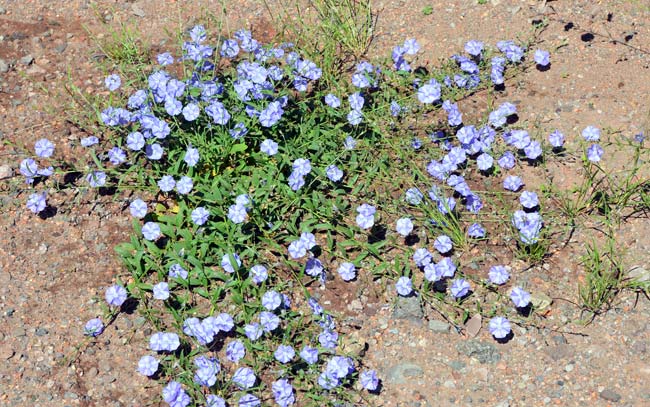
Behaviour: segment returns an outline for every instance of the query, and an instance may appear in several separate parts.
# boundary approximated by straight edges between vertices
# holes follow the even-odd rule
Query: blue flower
[[[600,129],[597,128],[593,126],[587,126],[582,132],[582,136],[586,141],[595,142],[599,141],[600,139],[600,133],[601,135]]]
[[[534,54],[534,59],[537,64],[538,65],[544,67],[548,66],[550,63],[550,58],[549,60],[550,55],[548,51],[537,49]]]
[[[598,144],[592,144],[587,150],[587,157],[589,161],[594,162],[599,162],[602,158],[604,151],[602,147]]]
[[[233,222],[237,224],[242,223],[246,220],[247,214],[247,210],[245,206],[240,204],[234,204],[229,207],[229,211],[227,217]]]
[[[238,268],[242,265],[241,259],[238,254],[234,253],[230,254],[226,254],[222,256],[221,265],[226,272],[231,274],[235,272],[235,267]],[[235,264],[232,264],[234,259]],[[233,260],[231,260],[231,256],[232,258]]]
[[[477,164],[477,167],[482,171],[486,171],[492,168],[494,160],[493,158],[490,154],[486,153],[482,153],[482,154],[478,156],[476,160]]]
[[[484,44],[480,41],[474,40],[470,40],[465,44],[464,48],[466,52],[470,55],[477,57],[481,55],[483,48]]]
[[[397,281],[395,286],[397,293],[401,296],[409,296],[413,291],[412,282],[410,278],[405,276],[401,276]]]
[[[453,280],[450,290],[452,295],[456,298],[461,298],[465,296],[469,293],[470,288],[470,284],[463,278],[460,278]]]
[[[502,339],[506,337],[511,331],[511,327],[510,322],[505,318],[500,316],[496,316],[490,320],[488,325],[489,331],[494,337],[498,339]]]
[[[126,301],[128,295],[126,289],[120,285],[113,285],[108,288],[105,293],[105,298],[107,303],[112,306],[119,307]]]
[[[188,406],[191,402],[189,395],[183,390],[180,383],[174,381],[170,381],[167,386],[163,390],[163,397],[164,401],[168,403],[172,407],[184,407]]]
[[[431,79],[428,83],[420,87],[417,93],[418,100],[423,103],[428,104],[433,103],[440,99],[441,93],[441,88],[439,83],[435,79]]]
[[[250,272],[252,280],[255,284],[260,284],[265,281],[268,277],[268,271],[265,266],[260,265],[256,265],[252,267],[251,266]]]
[[[157,62],[162,66],[170,65],[173,64],[174,60],[173,56],[168,52],[165,52],[158,55],[157,56]]]
[[[453,246],[451,239],[447,236],[445,235],[441,235],[436,238],[433,245],[439,253],[444,254],[449,252],[452,250]]]
[[[176,183],[173,177],[169,175],[164,175],[157,183],[157,184],[159,188],[162,192],[168,192],[172,190],[173,190],[176,185]]]
[[[326,168],[326,174],[328,178],[329,179],[334,182],[337,182],[341,180],[343,176],[343,171],[339,169],[336,165],[331,165]]]
[[[472,238],[481,238],[485,237],[486,232],[484,228],[479,224],[477,223],[473,223],[468,229],[468,236]]]
[[[230,362],[236,363],[240,360],[245,356],[246,352],[244,345],[240,340],[234,340],[229,343],[226,348],[226,357]]]
[[[549,142],[553,148],[559,148],[563,146],[565,138],[563,134],[560,131],[556,130],[555,131],[551,133],[548,137]]]
[[[278,153],[278,143],[277,143],[270,139],[265,139],[260,145],[260,151],[270,156],[272,156]]]
[[[239,46],[236,40],[228,39],[226,39],[223,43],[221,49],[221,53],[220,51],[221,56],[229,58],[233,58],[236,57],[239,52]]]
[[[509,190],[515,192],[519,190],[523,185],[523,183],[520,177],[512,175],[505,177],[503,184],[504,189]]]
[[[183,107],[182,112],[183,116],[186,121],[190,121],[190,122],[195,120],[199,117],[200,113],[200,108],[198,104],[194,103],[188,103],[187,105]]]
[[[261,337],[264,332],[260,324],[255,322],[254,322],[244,326],[244,330],[245,334],[249,340],[254,341],[255,341]]]
[[[112,75],[107,76],[104,81],[105,85],[111,92],[116,90],[120,87],[121,83],[121,79],[119,75],[115,74],[110,74]]]
[[[129,206],[130,212],[132,216],[140,219],[145,217],[147,213],[147,204],[142,200],[138,198],[131,202]]]
[[[206,208],[202,207],[198,207],[192,211],[191,214],[191,218],[194,223],[199,226],[204,225],[207,221],[209,216],[209,212]]]
[[[176,189],[179,194],[185,195],[190,193],[193,187],[193,179],[187,176],[182,176],[176,184]]]
[[[80,144],[84,147],[89,147],[91,146],[99,143],[99,139],[95,136],[90,136],[82,139],[81,138]]]
[[[379,380],[377,374],[375,370],[368,370],[360,373],[359,377],[359,381],[362,387],[367,390],[372,392],[378,390]]]
[[[261,402],[258,397],[255,396],[251,394],[245,394],[239,399],[238,403],[238,407],[257,407],[261,405]]]
[[[531,209],[537,207],[539,204],[539,200],[537,194],[534,192],[527,191],[523,191],[520,197],[520,202],[524,208]]]
[[[158,224],[154,222],[146,222],[142,227],[142,233],[144,238],[150,241],[154,241],[158,239],[162,234],[160,228]]]
[[[419,51],[420,47],[420,46],[416,39],[412,38],[404,41],[403,46],[404,53],[410,55],[414,55]]]
[[[490,282],[494,284],[501,285],[506,283],[510,276],[508,272],[506,267],[502,265],[497,265],[491,267],[488,273],[489,278]]]
[[[275,359],[280,362],[285,364],[289,362],[294,358],[295,354],[295,350],[291,346],[287,345],[279,345],[274,354]]]
[[[126,139],[126,144],[129,149],[134,151],[138,151],[142,149],[144,147],[145,143],[145,139],[142,133],[141,133],[137,131],[129,134]]]
[[[27,201],[26,205],[29,210],[35,214],[39,213],[45,209],[47,205],[46,202],[46,192],[36,193],[30,195]]]
[[[171,278],[176,278],[187,279],[188,275],[188,272],[180,265],[176,263],[171,265],[169,269],[168,276]]]
[[[155,144],[147,145],[145,147],[145,154],[148,159],[153,160],[157,160],[161,159],[164,152],[164,151],[161,145],[157,143],[153,143]]]
[[[337,347],[338,339],[338,333],[329,329],[325,329],[318,337],[320,345],[325,348],[331,349],[335,349]]]
[[[413,259],[417,267],[424,267],[432,261],[432,256],[430,252],[425,248],[420,248],[416,249],[413,255]]]
[[[503,169],[507,170],[512,169],[515,165],[515,158],[514,154],[510,151],[506,151],[498,160],[497,162],[499,166]]]
[[[109,150],[107,154],[110,162],[114,165],[118,165],[126,161],[126,155],[124,151],[120,148],[118,147],[113,147],[113,148]]]
[[[278,308],[282,303],[282,296],[277,292],[272,290],[267,292],[263,294],[261,302],[263,307],[267,309],[268,311],[272,311]]]
[[[207,115],[211,117],[214,123],[217,124],[223,125],[227,124],[231,117],[229,113],[222,103],[214,100],[204,109]]]
[[[344,281],[351,281],[355,279],[356,277],[356,269],[353,263],[345,262],[338,267],[337,271],[338,273]]]
[[[146,376],[153,376],[157,372],[159,365],[159,361],[153,356],[148,355],[141,358],[138,363],[138,372]]]
[[[85,324],[84,329],[84,335],[89,336],[96,337],[100,335],[104,330],[104,326],[100,318],[95,318],[90,320]]]
[[[44,138],[39,140],[35,144],[35,151],[37,156],[43,158],[48,158],[53,154],[55,145],[47,139]]]
[[[170,295],[169,287],[168,283],[164,282],[161,282],[153,286],[153,297],[158,300],[162,300],[163,301],[168,299]]]
[[[309,346],[305,346],[301,351],[300,353],[300,357],[309,365],[317,363],[318,359],[318,349]]]
[[[333,94],[330,93],[325,96],[324,100],[327,105],[333,108],[337,108],[340,106],[341,102],[339,98]]]
[[[410,218],[401,218],[397,220],[396,225],[396,231],[401,235],[405,237],[406,237],[412,232],[413,228],[413,224]]]
[[[195,148],[190,144],[187,148],[184,158],[184,160],[190,168],[194,166],[198,163],[199,159],[199,152],[197,148]]]
[[[271,386],[274,397],[275,402],[281,407],[287,407],[295,403],[295,397],[294,390],[288,380],[284,379],[279,379],[272,383],[272,386]]]
[[[93,187],[101,187],[105,185],[106,181],[106,175],[104,172],[100,171],[93,171],[86,176],[86,180],[92,188]]]

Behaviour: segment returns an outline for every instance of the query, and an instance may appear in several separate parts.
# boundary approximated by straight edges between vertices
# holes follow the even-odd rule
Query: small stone
[[[34,60],[34,57],[30,54],[27,55],[19,59],[20,63],[26,66],[30,65]]]
[[[4,179],[9,178],[13,176],[13,169],[8,165],[1,165],[0,168],[0,179]],[[0,66],[0,70],[1,72],[1,68]]]
[[[399,384],[405,384],[411,380],[406,377],[421,377],[424,372],[422,368],[418,365],[413,363],[405,362],[407,363],[400,363],[389,368],[386,375],[386,380],[388,383]]]
[[[0,73],[5,73],[9,71],[9,66],[8,62],[3,59],[0,59]]]
[[[552,299],[547,295],[541,292],[536,292],[532,291],[531,294],[531,302],[536,311],[541,311],[549,307],[552,303]]]
[[[496,404],[495,407],[510,407],[510,404],[508,400],[504,400]]]
[[[445,388],[449,388],[451,389],[456,388],[455,382],[452,380],[448,380],[444,382],[443,385]]]
[[[48,251],[48,247],[45,243],[41,243],[39,246],[38,250],[38,254],[44,255],[42,254],[44,254]]]
[[[448,333],[450,329],[450,325],[447,323],[443,321],[435,320],[429,320],[428,325],[429,330],[430,330],[435,333]]]
[[[570,372],[574,369],[574,365],[572,364],[567,364],[564,368],[564,369],[566,372]]]
[[[650,271],[647,270],[641,266],[633,266],[628,272],[628,276],[632,281],[643,283],[641,282],[646,282],[650,281]]]
[[[552,338],[553,342],[557,345],[560,345],[567,344],[567,342],[566,338],[562,335],[554,335]]]
[[[18,337],[22,337],[26,335],[26,333],[25,329],[21,327],[18,327],[12,330],[12,336],[18,338]]]
[[[403,297],[399,296],[397,299],[395,307],[392,314],[393,318],[398,319],[421,320],[424,315],[419,298],[415,296],[409,297]]]
[[[3,347],[1,348],[0,349],[0,360],[8,360],[12,358],[14,356],[15,352],[14,350],[8,347]]]
[[[496,363],[501,359],[501,355],[494,344],[477,340],[469,340],[467,341],[461,342],[456,345],[456,350],[460,353],[473,358],[479,361],[479,363]]]
[[[55,51],[58,53],[63,53],[67,48],[68,44],[64,42],[65,43],[60,44],[56,46],[55,47]]]
[[[7,317],[11,317],[15,313],[15,309],[11,308],[7,308],[7,310],[5,312],[5,316]]]
[[[44,336],[48,334],[50,332],[47,329],[40,327],[36,329],[35,334],[38,336]]]
[[[72,392],[65,392],[64,394],[64,398],[67,399],[72,399],[74,400],[78,399],[78,395],[76,393]]]
[[[136,3],[133,3],[131,7],[132,13],[136,16],[141,17],[145,17],[146,15],[145,11]]]
[[[621,400],[621,396],[619,394],[608,388],[607,388],[602,391],[599,394],[601,398],[608,401],[617,402]]]

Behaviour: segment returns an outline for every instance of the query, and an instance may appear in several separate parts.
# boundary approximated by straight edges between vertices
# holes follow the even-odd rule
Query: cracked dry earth
[[[103,74],[95,61],[99,52],[94,41],[104,39],[121,22],[136,28],[156,49],[171,43],[164,31],[187,28],[208,12],[221,10],[217,1],[98,1],[0,0],[0,139],[1,190],[0,245],[0,406],[159,406],[161,386],[135,373],[136,362],[146,351],[146,337],[151,332],[137,312],[121,315],[97,341],[84,344],[82,324],[100,312],[95,298],[124,271],[111,248],[128,238],[130,223],[124,200],[68,190],[51,194],[56,213],[44,219],[32,216],[22,205],[27,196],[17,188],[17,167],[23,153],[13,145],[29,146],[43,136],[56,142],[58,159],[73,159],[79,152],[80,132],[65,119],[70,114],[63,85],[69,80],[82,89],[100,92]],[[321,293],[322,304],[336,309],[348,335],[368,345],[364,361],[382,377],[382,392],[372,400],[379,406],[650,406],[650,302],[630,291],[619,294],[612,309],[587,325],[580,324],[580,309],[576,306],[578,282],[585,278],[578,259],[586,244],[597,232],[587,224],[577,230],[567,245],[553,246],[548,260],[532,268],[507,257],[515,275],[533,291],[553,301],[528,327],[515,326],[513,339],[503,344],[495,342],[484,328],[472,337],[447,322],[437,311],[408,298],[396,301],[390,293],[369,301],[358,281],[335,295]],[[518,105],[520,120],[547,134],[556,128],[575,137],[588,124],[610,129],[616,137],[632,137],[647,125],[650,78],[650,6],[643,0],[564,1],[492,0],[480,5],[471,0],[427,1],[417,0],[385,1],[372,2],[379,15],[371,53],[384,55],[406,38],[416,37],[424,49],[423,59],[433,62],[458,52],[467,40],[478,39],[491,44],[529,32],[533,20],[547,19],[540,46],[552,51],[552,67],[548,72],[526,71],[498,97]],[[648,276],[650,244],[646,238],[650,228],[646,214],[626,220],[617,231],[616,239],[625,249],[626,268],[636,267]],[[228,29],[251,28],[255,35],[268,35],[270,18],[261,2],[228,0]],[[578,163],[564,162],[548,166],[557,185],[570,185]],[[621,154],[608,158],[613,169],[625,163],[630,157]],[[549,175],[532,169],[524,175],[540,182]],[[470,110],[472,99],[460,105]],[[430,5],[432,13],[422,13]]]

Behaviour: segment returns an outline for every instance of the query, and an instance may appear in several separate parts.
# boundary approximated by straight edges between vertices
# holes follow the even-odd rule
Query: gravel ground
[[[629,292],[620,295],[613,309],[586,326],[576,322],[581,316],[576,306],[577,283],[585,275],[577,259],[595,233],[587,228],[578,230],[568,245],[556,248],[553,256],[537,268],[526,269],[513,262],[515,272],[538,292],[554,299],[547,313],[526,327],[515,327],[513,339],[503,344],[495,342],[484,329],[471,338],[459,333],[433,310],[409,299],[396,301],[391,294],[372,301],[351,295],[345,303],[330,304],[340,310],[350,335],[368,346],[365,363],[378,370],[384,383],[377,406],[540,406],[650,406],[648,350],[650,346],[650,302]],[[130,221],[119,198],[68,192],[51,194],[56,211],[43,218],[32,217],[22,205],[26,195],[16,192],[14,175],[21,157],[19,150],[4,142],[0,147],[0,326],[0,404],[10,406],[126,406],[157,405],[161,387],[134,372],[137,361],[145,351],[148,328],[137,312],[121,315],[96,342],[86,342],[82,334],[83,323],[101,312],[95,298],[124,272],[111,248],[128,238]],[[384,54],[405,38],[416,37],[424,48],[423,60],[434,62],[461,50],[467,39],[480,39],[491,44],[529,32],[533,20],[548,19],[548,26],[541,36],[545,49],[554,49],[550,71],[529,70],[508,87],[502,98],[518,105],[520,120],[546,134],[556,128],[574,136],[587,125],[622,131],[618,137],[628,137],[647,127],[650,68],[650,8],[642,1],[540,1],[492,0],[481,6],[470,0],[430,1],[374,1],[379,18],[371,54]],[[100,91],[103,74],[95,62],[98,52],[91,38],[103,39],[122,22],[136,26],[143,39],[160,48],[169,40],[164,32],[190,26],[200,16],[221,11],[218,1],[22,1],[0,0],[0,140],[27,145],[44,136],[54,141],[61,158],[71,159],[80,151],[70,146],[84,136],[64,118],[77,113],[68,108],[64,85],[68,81],[83,89]],[[642,215],[621,225],[616,238],[626,249],[625,263],[649,269],[648,218]],[[229,30],[247,26],[266,36],[270,30],[265,7],[258,1],[227,0]],[[548,169],[559,185],[571,185],[576,169],[572,163],[560,163]],[[629,156],[620,153],[607,159],[613,169],[629,161]],[[549,175],[536,168],[526,175],[540,181]],[[430,4],[433,10],[428,16],[422,10]]]

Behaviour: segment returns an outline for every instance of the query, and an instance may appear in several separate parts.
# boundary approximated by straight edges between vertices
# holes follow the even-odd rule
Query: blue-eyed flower
[[[270,156],[277,154],[278,150],[278,145],[277,143],[270,139],[265,139],[260,145],[260,151]]]
[[[441,95],[441,88],[439,83],[435,79],[431,79],[431,80],[419,88],[417,94],[418,100],[423,103],[428,104],[433,103],[439,100]]]
[[[100,335],[104,330],[104,325],[100,318],[95,318],[90,320],[85,324],[84,329],[84,335],[89,336],[96,337]]]
[[[524,308],[528,306],[530,302],[531,297],[530,293],[526,292],[526,291],[519,287],[514,287],[511,292],[510,297],[516,307],[520,308]]]
[[[352,110],[347,114],[347,119],[350,124],[355,126],[359,124],[363,121],[363,114],[358,110]]]
[[[215,358],[209,358],[204,356],[200,356],[194,359],[194,364],[197,368],[194,378],[194,382],[202,386],[210,387],[215,384],[217,379],[216,376],[221,370],[221,365],[219,361]]]
[[[432,262],[432,257],[431,253],[425,248],[419,248],[417,249],[416,249],[413,255],[413,259],[415,263],[418,267],[423,267]]]
[[[288,184],[293,191],[297,191],[305,185],[305,181],[304,176],[302,176],[294,172],[292,172],[288,178],[287,180]]]
[[[378,390],[379,380],[377,374],[375,370],[367,370],[360,373],[359,377],[359,381],[362,387],[367,390],[372,392]]]
[[[149,221],[143,225],[141,230],[144,238],[150,241],[154,241],[158,239],[162,234],[159,226],[157,223]]]
[[[187,105],[182,108],[182,113],[185,120],[189,122],[196,120],[199,117],[200,113],[200,108],[198,104],[194,103],[188,103]]]
[[[291,258],[293,259],[297,259],[305,256],[307,252],[308,248],[305,244],[305,242],[300,239],[293,241],[289,244],[288,248],[288,252]]]
[[[527,159],[531,160],[535,160],[541,156],[542,155],[542,151],[541,144],[537,141],[533,140],[524,148],[524,152],[525,154]]]
[[[311,171],[312,167],[309,159],[301,158],[299,158],[294,161],[292,166],[293,170],[293,172],[301,176],[305,176],[309,174]]]
[[[112,147],[107,153],[110,162],[114,165],[118,165],[126,161],[126,155],[124,151],[120,148],[118,147]]]
[[[119,75],[115,74],[110,74],[112,75],[107,76],[104,82],[107,89],[112,92],[118,89],[121,85],[121,79]]]
[[[170,295],[170,292],[168,283],[164,282],[160,282],[153,286],[153,297],[158,300],[163,300],[163,301],[168,299]]]
[[[148,159],[153,160],[159,160],[161,159],[163,154],[164,154],[164,150],[162,146],[161,145],[157,143],[152,143],[154,144],[149,144],[145,145],[145,154]]]
[[[115,284],[106,289],[105,296],[106,302],[111,306],[120,307],[126,300],[128,295],[126,289],[120,285]]]
[[[324,272],[324,268],[321,261],[317,259],[312,257],[313,258],[308,259],[305,266],[305,273],[310,276],[314,277],[318,277],[322,276]]]
[[[272,312],[266,311],[261,311],[260,314],[260,322],[262,329],[266,332],[271,332],[275,330],[279,326],[280,322],[280,318]]]
[[[251,268],[250,273],[252,280],[255,284],[260,284],[265,281],[268,277],[268,271],[265,266],[260,265],[256,265],[252,267]]]
[[[506,151],[497,161],[499,166],[503,169],[507,170],[512,169],[515,165],[515,158],[514,154],[510,151]]]
[[[392,101],[390,105],[391,116],[396,117],[403,111],[403,109],[396,101]]]
[[[235,204],[230,206],[227,217],[233,222],[237,224],[244,222],[247,216],[247,210],[245,206],[240,204]]]
[[[135,151],[139,151],[144,147],[145,143],[145,139],[143,134],[137,131],[129,134],[126,139],[126,145],[130,150]]]
[[[563,134],[558,130],[554,130],[548,137],[549,142],[553,148],[560,148],[563,146],[565,138]]]
[[[341,102],[339,98],[333,94],[330,93],[325,96],[324,100],[327,105],[333,108],[337,108],[340,106]]]
[[[240,360],[245,356],[246,352],[244,345],[240,340],[233,340],[227,345],[226,350],[226,357],[230,362],[236,363]]]
[[[537,49],[534,54],[534,59],[537,65],[544,67],[548,66],[550,63],[550,56],[549,52],[541,49]]]
[[[159,188],[162,192],[167,192],[171,191],[175,188],[176,184],[176,182],[173,177],[169,175],[164,175],[157,183],[157,184]]]
[[[594,126],[587,126],[582,132],[582,137],[587,141],[592,142],[596,142],[600,140],[600,133],[601,135],[600,129],[599,129]]]
[[[355,139],[351,136],[347,136],[345,139],[343,144],[345,149],[348,150],[353,150],[357,145],[357,140]]]
[[[474,223],[468,227],[468,236],[472,238],[481,238],[485,237],[486,233],[486,232],[485,228],[481,225],[477,223]]]
[[[587,150],[587,157],[589,161],[594,162],[599,162],[602,158],[604,151],[602,147],[598,144],[592,144]]]
[[[289,362],[294,358],[295,354],[295,350],[291,346],[287,345],[279,345],[274,354],[275,359],[280,362],[285,364]]]
[[[141,219],[145,217],[147,213],[147,204],[142,200],[138,198],[131,202],[129,206],[130,213],[132,216],[136,218]]]
[[[39,140],[35,144],[35,152],[38,157],[44,158],[48,158],[53,154],[55,145],[47,139],[44,138]]]
[[[508,175],[504,180],[503,185],[504,189],[515,192],[519,190],[523,185],[523,182],[520,177],[512,175]]]
[[[470,289],[470,284],[463,278],[460,278],[453,280],[450,290],[452,295],[456,298],[461,298],[465,296],[469,293]]]
[[[543,223],[542,217],[540,216],[538,212],[525,212],[521,210],[518,210],[514,212],[512,219],[512,223],[518,230],[520,235],[519,237],[521,242],[525,244],[534,244],[539,240],[539,236]]]
[[[182,176],[176,183],[176,189],[179,194],[185,195],[190,193],[193,188],[193,179],[187,176]]]
[[[376,213],[376,209],[374,206],[367,204],[362,204],[355,210],[359,213],[356,218],[356,221],[359,227],[363,229],[370,229],[374,224],[374,214]]]
[[[489,278],[490,282],[494,284],[501,285],[506,283],[510,276],[508,272],[506,267],[502,265],[497,265],[491,267],[488,273]]]
[[[478,169],[482,171],[486,171],[492,168],[494,160],[492,156],[490,154],[486,153],[482,153],[477,157],[476,161]]]
[[[106,178],[107,178],[105,173],[101,171],[92,171],[86,176],[86,180],[91,187],[101,187],[105,185],[106,183]]]
[[[138,363],[138,372],[146,376],[153,376],[157,372],[159,365],[159,361],[154,357],[150,355],[146,355],[141,358]]]
[[[318,337],[320,345],[325,348],[332,349],[336,349],[338,342],[338,333],[329,329],[325,329]]]
[[[399,295],[405,297],[411,295],[413,291],[413,287],[412,282],[410,278],[405,276],[401,276],[397,281],[395,285],[396,290]]]
[[[245,367],[239,367],[235,372],[232,377],[232,382],[236,384],[241,390],[244,390],[252,388],[257,380],[254,372],[251,368]]]
[[[337,271],[338,273],[344,281],[351,281],[356,278],[356,269],[353,263],[348,262],[344,262],[338,267]]]
[[[40,193],[34,193],[30,195],[27,201],[26,206],[31,212],[36,214],[41,212],[45,209],[47,205],[46,200],[46,192]]]
[[[244,326],[244,330],[245,334],[249,340],[254,341],[255,341],[261,337],[264,332],[263,328],[262,327],[259,323],[255,322],[251,323]]]
[[[511,330],[511,325],[509,321],[505,318],[501,316],[493,317],[489,322],[488,327],[489,331],[494,337],[498,339],[502,339],[506,337],[510,334]]]
[[[263,307],[270,311],[276,310],[282,303],[282,296],[277,292],[272,290],[267,292],[263,294],[261,302]]]
[[[180,264],[176,263],[175,263],[170,266],[168,273],[169,278],[176,278],[187,279],[188,275],[188,273]]]
[[[209,212],[206,208],[202,207],[198,207],[191,212],[191,218],[194,224],[198,226],[200,226],[204,225],[207,221],[209,217]]]
[[[405,198],[406,202],[412,205],[419,205],[424,197],[422,193],[418,188],[412,187],[407,190],[405,194]]]
[[[317,363],[318,359],[318,349],[313,347],[307,346],[306,346],[301,350],[300,355],[300,357],[309,365]]]
[[[293,388],[287,379],[280,379],[273,382],[271,387],[274,397],[275,402],[281,407],[287,407],[295,403],[295,396]]]
[[[466,52],[470,55],[477,57],[480,56],[484,46],[483,42],[475,40],[471,40],[466,43],[464,47],[465,51]]]
[[[397,220],[396,225],[396,231],[401,235],[405,237],[409,235],[412,231],[414,226],[410,218],[401,218]]]
[[[528,209],[532,209],[538,206],[539,204],[539,200],[537,195],[535,192],[527,191],[523,191],[520,197],[520,202],[524,208]]]
[[[222,398],[218,396],[211,394],[210,394],[206,396],[206,406],[204,407],[226,407],[226,401]]]
[[[274,101],[269,104],[266,109],[265,109],[260,113],[259,118],[260,124],[264,127],[271,127],[277,123],[281,118],[284,111],[279,101]]]
[[[256,407],[261,406],[261,402],[259,398],[254,395],[250,394],[245,394],[239,399],[238,403],[238,407]]]
[[[80,144],[84,147],[89,147],[91,146],[99,143],[99,139],[95,136],[89,136],[82,139],[81,138]]]
[[[242,263],[239,255],[235,253],[227,254],[222,256],[221,265],[226,272],[231,274],[235,272],[236,268],[241,267]],[[234,264],[232,263],[234,259]]]
[[[184,160],[189,167],[193,167],[194,166],[198,163],[199,159],[199,152],[197,148],[195,148],[190,144],[187,148],[184,156]]]
[[[182,389],[181,384],[175,381],[170,381],[167,386],[163,390],[163,400],[168,403],[172,407],[186,407],[191,403],[191,399],[184,389]]]
[[[173,64],[174,60],[173,56],[168,52],[163,52],[165,53],[158,54],[156,58],[158,63],[162,66],[164,66]]]
[[[326,168],[326,174],[328,178],[329,179],[333,182],[337,182],[341,180],[343,176],[344,175],[342,170],[337,167],[337,166],[332,164]]]
[[[520,62],[524,54],[524,50],[519,46],[515,45],[513,41],[507,40],[509,41],[501,41],[497,42],[497,48],[505,54],[506,58],[512,62],[516,63]]]
[[[326,372],[322,372],[320,376],[318,378],[318,383],[323,389],[330,390],[340,385],[340,379],[331,376]]]
[[[226,125],[230,119],[231,115],[230,114],[222,103],[213,99],[209,105],[204,108],[204,110],[209,117],[213,119],[213,123],[221,125]]]

